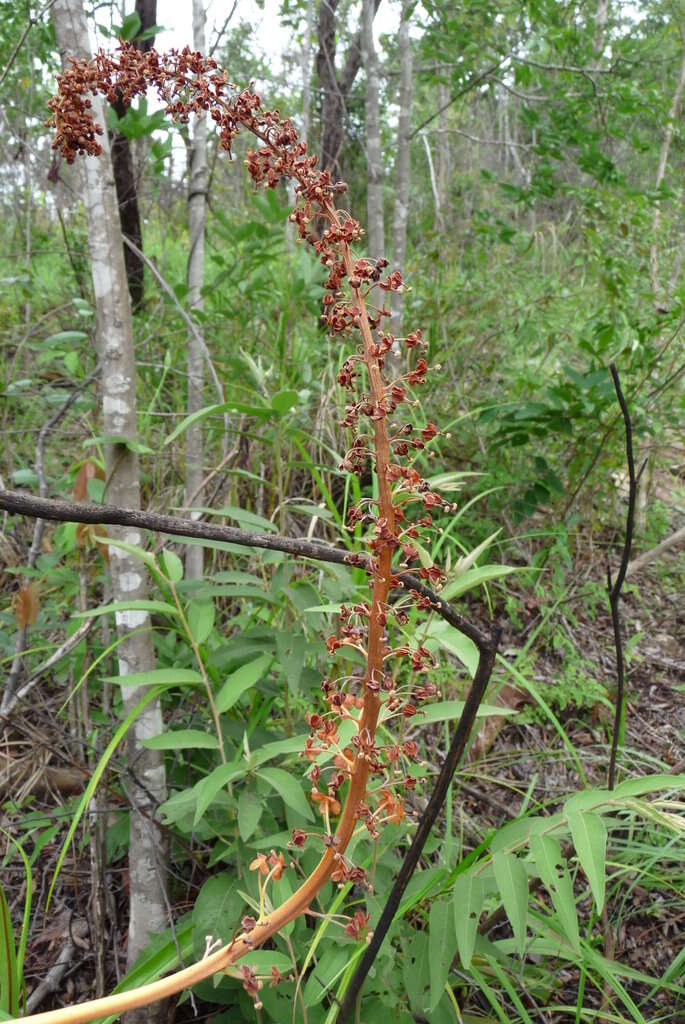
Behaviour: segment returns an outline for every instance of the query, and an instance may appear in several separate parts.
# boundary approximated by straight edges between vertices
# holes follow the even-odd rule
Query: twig
[[[30,18],[19,39],[0,76],[0,87],[3,85],[4,81],[12,66],[26,38],[31,30],[43,16],[54,4],[55,0],[48,0],[46,6],[34,16]]]
[[[174,535],[227,542],[246,547],[281,551],[288,554],[320,561],[367,568],[369,563],[365,555],[350,552],[319,541],[287,537],[276,534],[259,534],[237,528],[186,519],[153,512],[35,497],[0,488],[0,508],[14,514],[65,522],[79,522],[97,525],[120,525]],[[402,573],[400,590],[414,589],[430,600],[433,608],[440,616],[471,639],[481,650],[489,646],[489,640],[480,629],[461,615],[449,604],[411,572]]]
[[[432,114],[421,123],[408,137],[410,141],[445,110],[449,108],[453,103],[476,87],[496,71],[509,59],[509,55],[505,55],[501,59],[473,78],[464,86],[450,97],[448,101],[441,106]]]
[[[629,563],[625,576],[630,576],[657,558],[666,551],[685,541],[685,526],[676,531],[653,548],[645,552]]]
[[[24,684],[11,698],[7,706],[3,710],[3,715],[9,716],[18,702],[24,699],[35,686],[42,676],[51,668],[71,652],[85,637],[89,633],[95,622],[95,618],[85,622],[47,659],[35,670]]]
[[[633,536],[637,485],[634,460],[632,436],[632,426],[626,401],[622,391],[618,372],[615,364],[611,363],[609,367],[625,426],[626,451],[629,479],[629,490],[625,540],[618,574],[613,585],[610,566],[607,564],[607,585],[614,635],[614,641],[616,652],[617,687],[616,707],[608,774],[608,789],[613,790],[615,783],[616,765],[620,727],[624,705],[624,661],[621,634],[619,604],[621,589],[625,579],[629,562]]]
[[[196,324],[183,307],[171,286],[159,271],[152,260],[127,236],[123,235],[123,240],[126,245],[137,257],[143,261],[155,278],[160,286],[172,301],[185,325],[194,337],[203,354],[218,395],[220,403],[225,403],[225,396],[222,384],[215,369],[208,347]],[[224,413],[225,439],[226,446],[230,425],[227,413]]]
[[[41,426],[36,446],[35,470],[38,477],[40,494],[44,498],[47,494],[47,484],[44,465],[44,452],[47,435],[57,424],[68,411],[79,395],[91,382],[99,372],[99,362],[93,373],[71,392],[59,409]],[[27,642],[28,632],[28,625],[23,625],[18,629],[15,648],[15,653],[5,685],[0,703],[0,711],[4,713],[14,704],[14,694],[23,663],[23,657]],[[44,519],[36,518],[32,541],[27,560],[28,569],[32,569],[40,552],[44,528]]]
[[[426,841],[444,803],[451,781],[463,754],[480,705],[483,699],[493,668],[500,635],[500,628],[495,626],[490,637],[481,636],[479,663],[451,744],[427,806],[421,817],[416,834],[403,862],[374,931],[373,936],[362,957],[342,1000],[335,1023],[342,1024],[348,1020],[369,971],[381,947],[399,906],[401,898],[417,865]]]

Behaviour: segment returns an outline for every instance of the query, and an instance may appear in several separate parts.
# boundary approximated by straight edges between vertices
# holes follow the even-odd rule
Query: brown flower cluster
[[[381,822],[401,823],[405,815],[402,792],[414,788],[409,766],[419,755],[416,742],[377,744],[376,731],[379,720],[415,717],[419,704],[437,692],[424,676],[434,663],[427,648],[405,643],[403,631],[411,604],[424,610],[430,602],[409,588],[398,602],[390,600],[390,591],[402,588],[403,575],[410,570],[434,586],[444,579],[442,571],[431,563],[421,542],[432,527],[432,514],[450,507],[421,475],[415,460],[441,432],[432,422],[420,428],[412,420],[413,388],[425,383],[431,370],[426,359],[428,345],[418,329],[398,339],[384,326],[391,314],[385,303],[386,293],[405,289],[399,270],[388,271],[388,260],[358,256],[353,250],[364,234],[358,221],[335,205],[335,197],[347,191],[344,182],[334,182],[299,138],[291,120],[264,108],[252,90],[237,91],[212,59],[186,49],[162,55],[153,50],[143,53],[125,42],[115,54],[99,53],[90,61],[74,60],[59,80],[59,93],[50,103],[55,142],[70,163],[78,153],[99,154],[102,128],[94,123],[91,95],[99,93],[111,102],[120,94],[126,103],[153,87],[173,119],[184,122],[194,113],[206,111],[215,122],[222,147],[230,154],[233,141],[243,128],[259,141],[244,161],[255,184],[273,188],[286,176],[295,181],[297,201],[290,218],[301,240],[311,244],[328,273],[323,301],[325,322],[332,337],[348,344],[353,352],[344,357],[337,379],[350,396],[341,425],[353,434],[341,467],[361,477],[371,467],[377,476],[378,497],[365,497],[349,510],[348,527],[362,526],[368,538],[372,592],[369,599],[341,609],[339,631],[326,642],[331,655],[349,646],[367,658],[364,675],[323,682],[326,711],[309,716],[311,733],[304,756],[311,761],[312,796],[328,826],[322,837],[336,880],[358,879],[359,871],[347,864],[342,854],[358,821],[376,836]],[[281,866],[273,853],[268,859],[261,854],[251,865],[262,874],[275,877]],[[341,750],[338,727],[351,719],[356,727],[349,746]],[[309,834],[295,829],[292,845],[302,848]],[[407,351],[410,368],[396,372],[401,350]],[[258,980],[245,972],[244,981],[256,996]],[[336,835],[330,833],[330,819],[341,816]],[[367,779],[378,779],[373,796],[368,795]],[[411,505],[419,505],[419,517],[409,518]],[[363,922],[359,917],[354,934],[360,933]]]

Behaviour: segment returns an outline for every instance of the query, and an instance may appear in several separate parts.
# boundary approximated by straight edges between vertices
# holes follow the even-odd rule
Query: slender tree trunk
[[[373,35],[373,26],[375,11],[374,0],[363,0],[362,15],[362,56],[366,77],[365,104],[366,155],[367,159],[367,211],[368,253],[373,258],[379,258],[385,254],[383,195],[383,168],[380,134],[379,93],[378,60]]]
[[[335,63],[336,53],[336,11],[340,0],[320,0],[318,17],[318,31],[319,47],[316,61],[317,71],[322,92],[320,158],[322,168],[330,170],[334,178],[341,178],[341,169],[339,159],[344,137],[344,119],[347,99],[362,62],[361,29],[356,34],[349,46],[342,71],[338,74]],[[373,0],[374,15],[378,8],[381,0]]]
[[[143,248],[137,184],[133,156],[129,139],[121,133],[115,132],[111,139],[112,160],[122,234],[127,237],[141,250]],[[124,257],[130,297],[134,312],[140,307],[144,296],[144,262],[130,247],[124,246]],[[156,24],[156,0],[136,0],[135,9],[141,20],[139,34],[144,32]],[[128,108],[120,97],[112,106],[119,119],[124,117]],[[139,42],[133,41],[140,50],[147,51],[154,45],[154,38],[150,37]]]
[[[208,180],[206,115],[195,116],[193,124],[193,136],[190,151],[189,186],[189,239],[190,249],[187,268],[189,314],[203,307],[202,291],[204,272],[204,242]],[[202,505],[203,455],[203,425],[199,422],[191,425],[186,434],[186,505]],[[188,332],[187,345],[188,394],[187,410],[188,416],[203,407],[204,358],[200,337],[194,332]],[[205,12],[203,0],[193,0],[193,49],[205,53]],[[187,579],[201,579],[203,574],[203,548],[197,545],[187,547],[185,562]]]
[[[103,155],[99,158],[81,158],[84,171],[83,187],[96,314],[96,332],[102,379],[103,434],[122,438],[122,443],[106,445],[107,499],[115,505],[140,508],[138,459],[125,443],[136,439],[137,427],[134,350],[131,312],[109,145],[106,134],[101,137]],[[156,808],[166,797],[164,760],[160,752],[145,750],[140,741],[162,731],[161,707],[157,700],[139,715],[129,733],[129,763],[132,769],[127,789],[131,801],[129,858],[130,910],[127,958],[131,967],[151,935],[162,930],[168,924],[164,891],[166,863],[164,838],[155,823]],[[116,612],[118,666],[120,675],[151,670],[155,665],[148,613],[139,611]],[[51,12],[63,63],[69,55],[87,57],[92,52],[82,0],[56,0]],[[148,594],[140,561],[118,548],[111,547],[112,600],[117,601],[143,600]],[[131,1013],[129,1020],[152,1022],[164,1018],[164,1006]],[[137,529],[113,529],[110,536],[141,546],[142,538]],[[128,687],[123,690],[126,711],[137,704],[148,688]],[[91,97],[96,121],[104,124],[104,109],[100,97]]]
[[[680,27],[681,45],[682,49],[679,76],[665,127],[655,181],[655,190],[660,189],[665,176],[675,124],[680,112],[683,89],[685,85],[685,23],[681,23]],[[659,289],[658,242],[657,238],[660,224],[660,203],[655,203],[652,227],[652,239],[650,249],[650,280],[653,293],[657,297]]]
[[[305,35],[301,58],[302,88],[302,139],[309,143],[310,139],[311,117],[311,61],[312,41],[314,29],[314,0],[307,0]]]
[[[395,199],[393,213],[393,263],[404,275],[407,243],[407,230],[409,206],[410,160],[410,132],[412,97],[412,55],[409,31],[409,0],[403,0],[398,41],[398,49],[400,69],[399,100],[399,111],[397,135],[397,156],[395,178]],[[391,292],[392,332],[397,338],[403,335],[402,324],[403,295],[396,291]]]
[[[444,83],[440,83],[438,89],[438,101],[440,110],[439,119],[437,184],[442,222],[439,226],[444,230],[444,213],[447,208],[447,198],[449,187],[450,163],[450,145],[448,131],[448,123],[449,109],[447,105],[449,100],[449,89]]]

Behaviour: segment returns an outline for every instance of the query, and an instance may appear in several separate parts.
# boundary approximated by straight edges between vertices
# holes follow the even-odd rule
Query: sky
[[[278,59],[291,42],[291,32],[281,26],[279,14],[280,0],[264,0],[263,12],[253,0],[237,0],[235,12],[229,25],[237,25],[242,20],[251,21],[259,27],[256,36],[260,41],[265,54],[273,59]],[[158,37],[158,45],[163,48],[178,47],[192,43],[192,3],[188,0],[157,0],[158,23],[168,29]],[[234,0],[208,0],[206,38],[210,46],[214,40],[216,27],[221,27],[234,6]],[[377,40],[379,34],[396,30],[400,5],[383,0],[375,20],[374,29]],[[127,3],[127,10],[133,7],[132,3]]]

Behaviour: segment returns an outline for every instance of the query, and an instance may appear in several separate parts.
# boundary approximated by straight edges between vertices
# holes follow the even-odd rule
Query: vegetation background
[[[358,1005],[357,1020],[372,1022],[391,1010],[399,1021],[684,1021],[682,820],[684,627],[683,623],[685,219],[683,211],[685,4],[672,2],[431,0],[287,0],[254,13],[243,4],[208,13],[194,0],[191,46],[210,51],[241,88],[254,81],[266,105],[292,116],[313,153],[350,187],[344,203],[368,226],[367,252],[402,268],[410,288],[392,308],[395,333],[421,327],[437,372],[415,415],[445,431],[429,466],[431,477],[459,505],[426,557],[447,572],[446,595],[479,624],[500,623],[504,637],[479,730]],[[325,642],[342,604],[366,593],[362,571],[217,543],[189,544],[149,536],[133,562],[150,576],[136,595],[114,592],[103,531],[74,524],[35,524],[4,512],[0,522],[1,802],[0,1013],[47,1009],[151,978],[202,955],[207,934],[227,940],[260,895],[250,864],[260,851],[286,850],[292,830],[318,819],[299,760],[310,711],[329,670]],[[142,508],[361,548],[362,530],[345,528],[346,509],[373,485],[338,468],[347,447],[337,377],[343,355],[319,325],[324,271],[286,223],[294,199],[285,187],[256,193],[241,168],[249,141],[237,140],[231,167],[208,124],[172,125],[151,98],[108,108],[132,307],[134,432],[107,427],[107,381],[98,336],[81,173],[52,151],[47,107],[69,38],[59,38],[61,17],[84,11],[79,0],[0,2],[1,489],[109,503],[125,462]],[[332,1022],[364,943],[340,927],[361,907],[376,923],[414,822],[423,810],[474,662],[474,648],[441,622],[410,620],[406,634],[439,657],[440,701],[402,737],[421,743],[422,760],[407,817],[355,851],[372,875],[373,891],[326,886],[316,911],[290,925],[254,963],[295,979],[261,991],[259,1010],[238,977],[203,983],[174,1013],[219,1021]],[[615,653],[607,595],[607,564],[616,572],[625,533],[627,478],[624,427],[608,368],[617,364],[632,420],[639,479],[633,562],[622,597],[628,694],[620,731],[619,786],[612,797],[605,788],[615,695]],[[121,37],[166,50],[168,9],[141,1],[85,6],[93,39],[112,49]],[[123,686],[121,614],[133,615],[147,646],[132,688]],[[135,731],[131,708],[159,681],[156,727]],[[273,884],[275,903],[292,891],[288,873]],[[315,854],[305,851],[291,876],[311,870]],[[279,55],[265,48],[266,31],[285,46]],[[583,841],[579,810],[592,822]],[[337,666],[353,676],[353,656]]]

